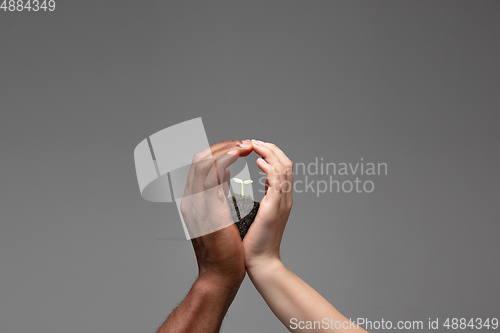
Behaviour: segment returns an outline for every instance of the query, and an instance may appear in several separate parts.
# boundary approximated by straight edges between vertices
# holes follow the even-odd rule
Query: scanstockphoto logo
[[[376,181],[382,176],[388,176],[388,164],[384,162],[366,161],[362,156],[357,162],[337,162],[325,161],[323,157],[316,157],[312,162],[296,162],[292,170],[285,170],[285,173],[293,173],[294,179],[293,184],[289,183],[281,189],[287,191],[291,190],[295,193],[304,193],[318,196],[328,194],[374,193],[376,186]],[[260,171],[259,183],[265,186],[266,178],[266,174]],[[264,193],[265,191],[262,186],[258,191]]]

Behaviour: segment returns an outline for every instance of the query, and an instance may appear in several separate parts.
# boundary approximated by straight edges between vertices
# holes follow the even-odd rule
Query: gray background
[[[0,333],[71,333],[153,332],[183,298],[198,273],[190,242],[161,240],[170,237],[184,237],[175,204],[152,204],[141,199],[135,175],[132,149],[148,135],[182,121],[202,116],[210,143],[232,138],[256,138],[277,143],[296,162],[309,163],[319,156],[330,162],[388,162],[388,176],[373,177],[377,189],[371,194],[297,194],[282,246],[282,258],[288,267],[316,289],[349,318],[366,317],[372,320],[423,320],[452,317],[499,317],[499,200],[499,1],[83,1],[57,0],[56,12],[20,13],[0,12],[1,204],[0,239]],[[246,278],[226,318],[222,332],[286,332]]]

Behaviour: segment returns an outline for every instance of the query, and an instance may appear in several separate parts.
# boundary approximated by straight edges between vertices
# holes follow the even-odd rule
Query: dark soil
[[[228,200],[232,218],[239,230],[242,241],[243,239],[254,220],[257,214],[259,207],[259,202],[254,201],[252,197],[247,195],[243,196],[237,194],[233,194]]]

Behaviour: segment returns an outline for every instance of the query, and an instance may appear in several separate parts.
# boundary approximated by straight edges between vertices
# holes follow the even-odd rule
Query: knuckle
[[[212,154],[214,152],[214,148],[217,147],[219,149],[231,148],[232,147],[240,144],[242,142],[239,140],[226,140],[212,146],[211,147]]]
[[[213,187],[214,186],[213,182],[209,179],[206,179],[203,184],[203,188],[206,190],[207,190]]]
[[[182,214],[186,214],[188,210],[188,205],[185,199],[186,198],[183,198],[180,205],[180,209]]]
[[[202,156],[202,152],[196,152],[198,153],[194,154],[192,161],[195,162],[197,162],[201,160]]]
[[[227,140],[223,142],[226,145],[236,145],[241,143],[241,141],[239,140]]]
[[[206,163],[199,162],[197,163],[196,164],[194,169],[195,173],[200,173],[204,171],[206,167],[205,164]]]
[[[273,168],[273,170],[276,172],[274,173],[280,174],[284,172],[285,167],[280,163],[276,163]]]
[[[227,144],[231,146],[233,146],[241,144],[243,142],[240,140],[227,140]]]

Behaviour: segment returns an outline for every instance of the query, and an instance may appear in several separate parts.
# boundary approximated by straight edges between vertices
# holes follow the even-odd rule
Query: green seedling
[[[244,193],[244,185],[247,184],[253,183],[253,181],[251,180],[247,180],[243,181],[242,179],[236,178],[232,178],[233,181],[237,183],[241,184],[241,194],[243,197]]]

